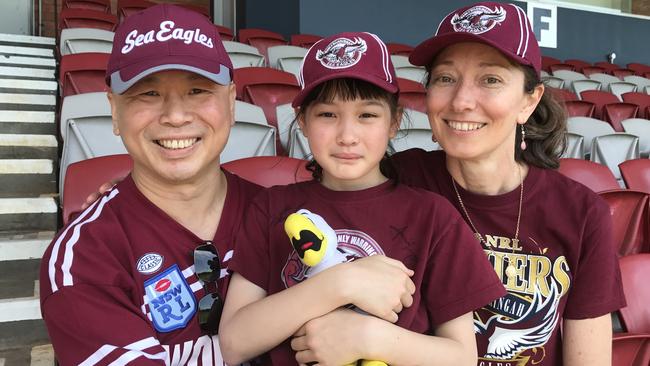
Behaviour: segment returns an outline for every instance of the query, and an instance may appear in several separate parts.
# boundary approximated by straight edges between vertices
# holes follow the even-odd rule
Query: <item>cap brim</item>
[[[188,65],[186,61],[186,57],[184,57],[184,63],[174,63],[174,59],[166,60],[170,63],[160,64],[159,60],[156,62],[146,61],[145,62],[131,65],[127,68],[122,69],[115,72],[110,75],[110,84],[112,93],[122,94],[141,79],[154,73],[167,70],[179,70],[191,72],[202,76],[220,85],[229,85],[231,82],[231,76],[230,69],[226,66],[216,62],[209,66],[210,69],[220,70],[216,73],[205,70],[206,64],[204,60],[199,66],[199,61],[194,65]],[[125,80],[122,77],[123,73],[128,74],[129,69],[133,69],[137,70],[146,68],[134,76]],[[150,66],[146,65],[147,62],[152,64]]]
[[[343,72],[333,73],[311,82],[308,86],[303,89],[297,94],[292,103],[292,107],[296,108],[300,106],[309,93],[318,86],[327,81],[342,78],[351,78],[366,81],[391,93],[397,93],[399,90],[398,86],[390,83],[386,80],[371,76],[365,75],[361,75],[357,72],[351,71],[345,71]]]
[[[535,68],[529,61],[509,52],[506,51],[498,44],[475,34],[463,32],[454,32],[432,37],[417,45],[411,53],[409,57],[409,62],[414,65],[419,66],[429,66],[435,57],[445,48],[453,44],[464,42],[476,42],[486,44],[495,48],[507,57],[520,64],[531,66]]]

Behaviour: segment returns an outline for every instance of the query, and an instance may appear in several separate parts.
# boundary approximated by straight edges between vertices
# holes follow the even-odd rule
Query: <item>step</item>
[[[0,133],[12,133],[17,134],[21,133],[28,134],[58,134],[55,121],[55,116],[54,112],[48,111],[14,111],[0,110]]]
[[[12,34],[0,33],[0,43],[14,43],[25,44],[36,47],[48,47],[52,48],[55,47],[55,39],[51,37],[47,37],[33,36]]]
[[[22,66],[28,66],[40,68],[56,68],[56,60],[53,58],[31,57],[27,56],[11,55],[0,56],[0,65],[7,66],[7,65]]]
[[[40,318],[41,316],[33,313],[33,300],[38,298],[38,283],[40,270],[41,258],[31,259],[4,261],[0,261],[0,322],[14,321]]]
[[[14,363],[8,361],[14,359],[15,355],[11,355],[12,351],[23,349],[27,347],[28,349],[35,345],[45,345],[50,343],[46,328],[42,319],[26,320],[0,323],[0,357],[7,359],[6,366],[17,365],[30,365],[18,361]]]
[[[17,110],[40,111],[54,111],[56,106],[56,95],[26,94],[0,93],[0,110]]]
[[[0,232],[5,232],[22,233],[44,231],[56,231],[58,227],[57,218],[58,220],[57,203],[53,197],[38,197],[34,198],[0,198]]]
[[[9,55],[20,55],[34,57],[54,58],[54,52],[52,48],[45,48],[27,47],[7,45],[0,45],[0,54]]]
[[[11,66],[0,66],[0,75],[7,77],[9,76],[13,78],[20,78],[25,77],[32,78],[55,79],[55,68],[49,68],[45,69],[41,68],[19,67]]]
[[[0,159],[0,197],[8,198],[9,197],[39,197],[43,195],[55,195],[57,192],[57,181],[56,166],[53,159]],[[39,151],[40,154],[49,155],[56,159],[56,148],[46,148]],[[32,153],[38,150],[35,148],[31,149]],[[0,145],[0,152],[4,151]]]
[[[40,259],[51,241],[53,234],[48,237],[43,238],[23,239],[0,239],[0,263],[8,261],[14,261],[36,259]]]
[[[51,94],[55,95],[57,93],[58,85],[57,81],[37,80],[15,79],[0,79],[0,93],[21,94]]]
[[[58,141],[54,135],[34,134],[0,134],[0,159],[20,159],[26,157],[33,159],[48,159],[56,161],[58,153]]]

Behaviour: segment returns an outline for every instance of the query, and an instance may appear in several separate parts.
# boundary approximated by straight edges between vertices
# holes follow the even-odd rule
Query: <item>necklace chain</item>
[[[490,248],[489,246],[472,221],[458,191],[453,175],[451,178],[453,187],[462,210],[469,223],[479,240],[486,248]],[[512,252],[514,255],[515,246],[518,240],[520,222],[522,210],[523,194],[524,188],[522,175],[521,170],[521,166],[518,166],[519,179],[520,183],[520,193],[518,211],[514,240]]]

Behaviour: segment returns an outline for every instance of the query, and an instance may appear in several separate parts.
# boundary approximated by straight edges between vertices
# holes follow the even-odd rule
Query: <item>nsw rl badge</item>
[[[177,265],[174,265],[158,275],[148,280],[144,283],[146,296],[153,323],[157,331],[162,332],[169,332],[179,328],[183,328],[193,316],[196,311],[196,302],[193,293]]]

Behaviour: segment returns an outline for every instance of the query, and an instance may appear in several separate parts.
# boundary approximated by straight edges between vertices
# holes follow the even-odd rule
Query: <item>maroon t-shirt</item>
[[[513,245],[520,195],[519,188],[503,195],[489,196],[474,194],[457,185],[460,195],[473,223],[486,240],[489,247],[484,248],[490,262],[508,291],[508,295],[473,313],[479,353],[478,366],[562,366],[562,349],[560,323],[562,318],[573,319],[593,318],[612,312],[625,304],[616,254],[611,239],[611,220],[607,204],[589,189],[553,170],[531,167],[524,181],[523,202],[518,242]],[[397,154],[393,157],[402,181],[443,195],[462,212],[445,163],[444,151],[426,152],[418,148]],[[516,276],[508,277],[505,272],[510,259],[516,269]]]
[[[304,208],[321,216],[336,233],[339,250],[344,253],[344,261],[379,253],[397,259],[416,272],[413,279],[417,289],[414,296],[414,304],[400,313],[397,325],[421,333],[431,333],[436,326],[482,306],[506,293],[467,226],[456,211],[444,198],[427,191],[387,182],[372,188],[359,191],[332,191],[313,181],[286,186],[274,187],[264,191],[254,200],[246,214],[246,219],[237,238],[235,255],[229,267],[271,295],[308,278],[307,270],[300,261],[284,230],[284,222],[288,215]],[[275,365],[287,365],[296,364],[294,353],[287,340],[270,351],[271,362]]]
[[[42,261],[40,283],[41,309],[58,361],[63,365],[107,365],[112,363],[135,365],[183,365],[188,364],[223,365],[217,337],[203,334],[196,316],[198,301],[208,293],[194,272],[193,250],[204,241],[171,218],[145,197],[137,188],[129,175],[59,232],[45,253]],[[225,269],[233,253],[233,237],[240,225],[244,210],[251,198],[259,191],[259,187],[225,171],[228,184],[227,193],[220,222],[213,241],[217,249],[222,268],[218,289],[222,296],[226,293],[227,273]]]

